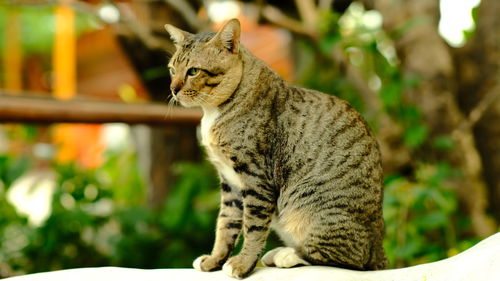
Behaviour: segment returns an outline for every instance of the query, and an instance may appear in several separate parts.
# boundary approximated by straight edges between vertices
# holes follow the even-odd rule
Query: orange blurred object
[[[57,99],[69,99],[75,96],[76,88],[76,45],[75,22],[75,13],[67,4],[72,0],[65,0],[55,8],[55,40],[53,57],[54,77],[54,94]]]
[[[59,99],[70,99],[74,97],[76,93],[76,45],[75,22],[75,12],[67,5],[71,0],[64,0],[55,10],[56,25],[55,40],[53,55],[54,77],[54,96]],[[105,147],[101,142],[101,135],[102,125],[88,124],[59,124],[54,126],[53,131],[53,140],[58,149],[56,157],[56,161],[63,164],[76,162],[87,168],[96,168],[100,166],[102,162],[102,153]]]
[[[97,168],[103,163],[103,154],[105,147],[101,141],[102,125],[88,124],[59,124],[54,127],[53,136],[54,142],[58,149],[57,151],[56,160],[59,163],[64,164],[76,162],[86,168]]]

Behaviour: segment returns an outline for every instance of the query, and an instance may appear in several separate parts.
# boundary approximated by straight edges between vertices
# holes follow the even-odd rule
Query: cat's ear
[[[181,45],[184,40],[192,35],[192,34],[182,30],[169,24],[166,24],[164,27],[170,35],[171,38],[175,45],[177,46]]]
[[[219,44],[224,48],[235,54],[239,52],[240,36],[241,29],[239,20],[233,19],[226,23],[210,42],[210,43]]]

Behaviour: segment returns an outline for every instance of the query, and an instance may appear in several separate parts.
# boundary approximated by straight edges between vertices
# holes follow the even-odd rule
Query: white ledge
[[[281,281],[314,281],[318,280],[339,281],[476,281],[500,281],[500,233],[497,233],[464,252],[450,258],[436,262],[406,268],[376,271],[356,271],[330,267],[316,266],[307,266],[289,269],[267,268],[258,268],[244,280],[253,281],[264,280]],[[4,279],[8,281],[94,281],[133,281],[137,280],[144,281],[206,281],[235,281],[220,271],[208,273],[200,272],[193,269],[159,269],[149,270],[113,267],[103,267],[101,268],[87,268],[73,269],[20,276]]]

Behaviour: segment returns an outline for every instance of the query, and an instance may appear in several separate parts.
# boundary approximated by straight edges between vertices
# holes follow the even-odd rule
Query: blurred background
[[[242,23],[242,43],[291,83],[333,94],[348,100],[365,116],[378,138],[384,157],[385,183],[384,215],[386,223],[385,247],[392,268],[433,261],[454,255],[499,230],[500,212],[500,5],[498,0],[298,0],[292,1],[142,0],[116,1],[94,0],[2,0],[0,7],[0,278],[28,273],[78,267],[111,265],[144,268],[189,267],[194,258],[211,250],[219,199],[217,176],[198,145],[196,131],[201,115],[200,111],[169,106],[169,78],[166,66],[174,48],[162,26],[169,23],[192,32],[215,30],[229,18],[239,18]],[[279,243],[277,237],[271,237],[268,248]]]

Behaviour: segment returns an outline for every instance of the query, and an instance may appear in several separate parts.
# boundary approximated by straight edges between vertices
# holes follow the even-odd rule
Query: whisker
[[[201,105],[207,105],[209,104],[207,99],[204,98],[209,96],[201,92],[200,93],[200,94],[195,97],[196,101],[195,99],[196,103],[197,103]],[[200,102],[201,100],[201,104]]]
[[[167,110],[164,118],[167,119],[172,117],[173,108],[176,106],[177,100],[176,101],[175,97],[171,96],[167,104]]]

